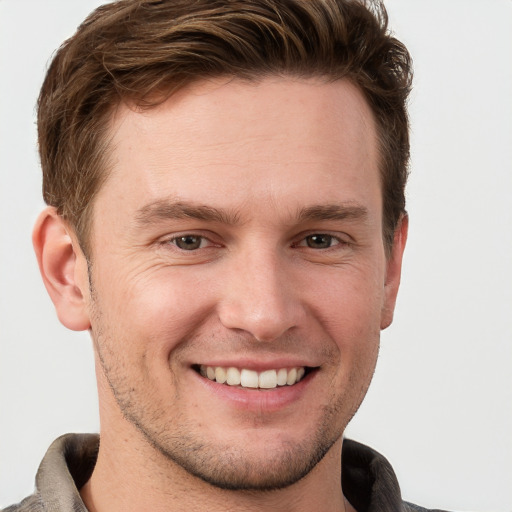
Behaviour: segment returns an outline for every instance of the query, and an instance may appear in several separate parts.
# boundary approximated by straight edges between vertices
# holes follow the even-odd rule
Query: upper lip
[[[231,359],[211,359],[199,361],[192,364],[192,366],[197,366],[201,365],[213,367],[222,367],[227,368],[232,367],[242,369],[247,369],[260,372],[268,370],[284,368],[305,367],[313,368],[318,366],[318,365],[304,359],[290,358],[287,357],[283,358],[275,358],[271,360],[267,360],[244,358],[235,360]]]

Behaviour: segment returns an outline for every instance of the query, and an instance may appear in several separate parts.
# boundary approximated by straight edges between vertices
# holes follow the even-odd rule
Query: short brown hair
[[[405,189],[409,155],[408,118],[406,104],[412,77],[410,57],[404,45],[389,34],[387,14],[382,3],[351,0],[120,0],[98,8],[81,24],[73,37],[63,43],[50,65],[38,100],[38,128],[40,156],[43,172],[43,196],[74,228],[85,252],[88,252],[91,207],[95,196],[108,173],[108,122],[115,107],[123,100],[148,109],[184,86],[205,78],[231,76],[254,80],[269,75],[290,75],[298,77],[323,77],[327,80],[348,79],[358,86],[371,106],[377,125],[381,158],[380,167],[383,196],[383,235],[386,248],[392,247],[394,229],[405,210]]]

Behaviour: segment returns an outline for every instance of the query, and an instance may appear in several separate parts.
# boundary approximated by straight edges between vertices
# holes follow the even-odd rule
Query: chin
[[[237,491],[270,491],[289,487],[308,475],[323,458],[339,438],[315,440],[302,443],[283,443],[279,449],[263,447],[257,454],[243,448],[214,446],[205,444],[199,444],[174,446],[170,449],[157,447],[161,454],[168,460],[184,469],[188,473],[208,484],[221,489]],[[247,444],[251,442],[249,437]]]
[[[274,428],[265,433],[266,426],[255,427],[243,431],[243,435],[229,436],[226,431],[222,440],[208,432],[202,431],[199,425],[184,427],[183,423],[177,428],[162,428],[157,431],[147,431],[139,421],[136,428],[160,455],[160,460],[164,463],[178,466],[189,474],[216,488],[238,491],[268,491],[286,488],[296,483],[308,475],[322,460],[329,451],[342,436],[343,431],[338,422],[333,421],[336,410],[326,407],[323,423],[309,430],[305,428],[295,438],[285,431],[280,432]]]

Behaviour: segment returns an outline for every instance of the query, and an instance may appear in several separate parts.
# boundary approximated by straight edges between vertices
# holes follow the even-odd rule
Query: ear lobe
[[[402,261],[408,234],[408,217],[405,213],[400,220],[394,234],[393,246],[386,265],[386,279],[384,287],[384,300],[381,315],[381,329],[387,328],[392,322],[401,276]]]
[[[39,267],[44,284],[56,309],[59,320],[63,325],[72,330],[87,330],[90,326],[87,304],[88,288],[87,261],[78,244],[73,238],[69,227],[53,207],[47,207],[39,216],[34,227],[32,239]]]

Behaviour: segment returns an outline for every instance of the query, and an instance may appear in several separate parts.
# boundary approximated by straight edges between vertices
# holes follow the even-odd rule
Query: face
[[[121,106],[112,122],[113,171],[95,199],[91,246],[89,314],[93,339],[101,367],[99,379],[104,381],[102,418],[134,431],[168,462],[215,485],[233,489],[261,489],[287,486],[307,474],[333,446],[339,446],[344,428],[357,409],[369,385],[377,358],[380,329],[389,324],[396,288],[389,277],[397,258],[386,259],[382,239],[382,207],[375,128],[371,112],[359,91],[349,83],[269,78],[257,83],[218,81],[193,85],[153,110],[138,112]]]

